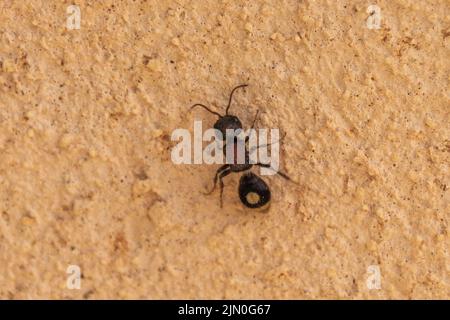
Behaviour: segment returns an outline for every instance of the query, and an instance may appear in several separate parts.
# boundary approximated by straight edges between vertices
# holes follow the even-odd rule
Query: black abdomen
[[[250,208],[260,208],[266,205],[270,202],[271,194],[270,190],[267,184],[259,177],[251,172],[249,172],[242,175],[240,179],[239,186],[239,196],[241,200],[244,205]]]

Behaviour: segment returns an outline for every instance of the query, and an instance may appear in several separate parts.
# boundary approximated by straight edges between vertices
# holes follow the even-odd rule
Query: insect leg
[[[221,209],[223,207],[223,203],[222,199],[224,184],[222,179],[226,176],[230,174],[231,172],[230,168],[227,168],[219,174],[220,190],[220,205]]]
[[[221,173],[226,170],[229,169],[229,164],[226,164],[222,166],[216,171],[214,179],[214,183],[213,187],[210,191],[205,193],[205,195],[209,195],[210,194],[215,190],[218,178]]]
[[[281,138],[274,142],[268,143],[269,144],[258,145],[254,147],[249,150],[249,153],[253,153],[255,151],[260,148],[268,147],[269,146],[280,142],[286,137],[286,133],[284,133],[284,134]]]
[[[251,127],[250,130],[254,129],[255,123],[256,123],[259,112],[259,111],[258,109],[255,116]],[[250,135],[247,135],[245,138],[245,139],[246,144],[249,140],[250,139]],[[250,132],[252,132],[251,130]]]
[[[276,173],[285,179],[290,181],[296,184],[299,184],[293,180],[286,174],[280,171],[277,171]],[[269,165],[271,164],[258,163],[254,164],[261,167],[272,169],[270,170],[276,171]]]

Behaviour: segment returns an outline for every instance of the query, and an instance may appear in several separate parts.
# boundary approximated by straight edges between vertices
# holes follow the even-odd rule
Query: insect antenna
[[[223,116],[216,112],[209,109],[209,108],[202,104],[195,104],[188,110],[191,110],[196,107],[199,106],[203,108],[209,112],[216,115],[220,118],[224,117]]]
[[[235,91],[236,90],[240,88],[243,88],[249,86],[246,84],[242,84],[244,85],[240,85],[234,88],[233,89],[230,94],[229,99],[229,101],[227,106],[225,115],[228,115],[228,111],[231,105],[232,99],[232,97]]]
[[[284,178],[285,179],[297,185],[300,185],[300,183],[296,181],[291,178],[286,174],[278,170],[276,170],[273,168],[272,168],[270,164],[262,163],[256,163],[255,165],[262,167],[267,168],[273,171],[277,174]]]

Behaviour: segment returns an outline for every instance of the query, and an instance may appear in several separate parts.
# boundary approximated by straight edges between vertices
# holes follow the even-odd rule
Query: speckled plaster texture
[[[321,0],[209,1],[110,1],[1,0],[0,7],[0,299],[46,298],[55,299],[129,298],[148,299],[202,298],[327,299],[390,299],[450,299],[449,217],[450,109],[450,3],[444,0],[352,1]],[[235,94],[234,111],[248,128],[257,109],[262,113],[257,127],[278,128],[287,134],[281,146],[281,168],[300,184],[296,185],[275,176],[265,177],[274,197],[267,213],[245,209],[237,196],[238,173],[225,178],[224,207],[220,209],[217,192],[205,197],[204,192],[210,187],[217,165],[174,165],[170,158],[172,130],[179,128],[193,129],[193,121],[202,119],[205,127],[214,125],[215,117],[201,110],[187,111],[194,102],[202,102],[219,111],[225,106],[232,86],[248,82],[249,87]],[[78,4],[81,14],[81,29],[67,30],[67,5]],[[381,29],[367,28],[367,7],[374,3],[381,8]],[[82,273],[80,290],[67,288],[67,266],[78,265]],[[380,289],[367,287],[369,265],[379,267]]]

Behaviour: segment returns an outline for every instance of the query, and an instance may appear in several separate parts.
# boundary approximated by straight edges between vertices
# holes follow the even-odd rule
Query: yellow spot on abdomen
[[[249,192],[246,196],[247,202],[251,204],[255,204],[259,202],[260,198],[260,197],[257,193],[253,192]]]

